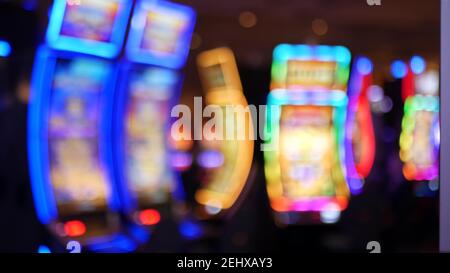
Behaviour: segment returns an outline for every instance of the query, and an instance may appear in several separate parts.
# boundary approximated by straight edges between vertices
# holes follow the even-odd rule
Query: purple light
[[[220,151],[212,150],[208,150],[201,153],[200,153],[198,157],[197,162],[201,167],[208,168],[217,168],[223,165],[224,161],[224,157],[222,153]]]

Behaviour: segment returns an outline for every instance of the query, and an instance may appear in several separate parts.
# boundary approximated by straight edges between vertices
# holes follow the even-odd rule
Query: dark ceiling
[[[220,46],[229,46],[236,53],[239,65],[244,67],[266,69],[270,66],[272,50],[278,43],[306,43],[339,44],[349,47],[353,53],[367,55],[373,59],[378,73],[377,77],[385,76],[392,60],[398,58],[407,58],[415,53],[437,61],[439,56],[440,18],[440,0],[381,0],[381,6],[369,6],[366,0],[181,0],[173,1],[188,4],[198,12],[198,18],[195,32],[198,47],[192,50],[188,64],[188,75],[195,72],[195,57],[200,51]],[[38,5],[41,33],[45,30],[47,19],[47,10],[52,0],[38,0]],[[244,28],[239,23],[239,15],[245,11],[250,11],[256,15],[257,24],[250,28]],[[317,19],[325,20],[329,28],[325,35],[319,36],[312,29],[312,22]],[[0,1],[18,3],[25,0]]]

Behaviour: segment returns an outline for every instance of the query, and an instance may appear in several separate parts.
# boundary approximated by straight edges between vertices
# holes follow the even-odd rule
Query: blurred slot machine
[[[348,181],[352,194],[358,194],[362,192],[364,184],[364,180],[370,173],[373,166],[375,155],[375,134],[372,120],[371,107],[368,97],[368,91],[372,84],[372,79],[373,65],[370,59],[361,56],[355,58],[352,69],[348,89],[348,94],[349,100],[347,113],[346,134],[346,161]]]
[[[113,61],[120,52],[132,5],[132,1],[118,0],[107,1],[95,0],[75,2],[56,0],[53,5],[47,31],[46,44],[42,45],[37,52],[33,74],[31,97],[29,108],[29,121],[28,144],[31,179],[36,210],[40,220],[57,240],[49,248],[57,252],[66,250],[66,245],[80,245],[83,251],[94,252],[132,252],[143,239],[142,232],[137,226],[129,225],[120,218],[121,203],[117,186],[114,182],[113,164],[110,150],[112,145],[111,133],[113,85],[117,70]]]
[[[211,118],[203,125],[203,137],[200,143],[200,151],[197,156],[196,161],[199,168],[198,186],[195,192],[194,216],[203,228],[203,237],[213,237],[218,223],[231,216],[239,205],[250,182],[249,174],[252,167],[254,148],[254,131],[252,117],[247,101],[244,95],[234,55],[229,48],[218,48],[201,53],[198,57],[197,62],[200,76],[205,93],[205,111],[211,111]],[[215,126],[210,124],[214,120]]]
[[[426,183],[416,183],[415,188],[417,196],[436,196],[438,188],[439,162],[439,146],[440,142],[439,121],[439,69],[437,64],[427,63],[422,57],[414,56],[407,67],[407,72],[402,81],[402,97],[405,101],[404,110],[404,114],[402,122],[402,132],[400,138],[400,157],[403,163],[403,173],[405,178],[410,181],[422,181]]]
[[[271,91],[268,97],[264,151],[267,189],[277,225],[333,223],[338,222],[341,212],[347,207],[352,189],[346,176],[346,154],[345,132],[348,98],[346,90],[349,77],[351,54],[347,48],[340,46],[315,46],[282,44],[275,48],[273,56]]]
[[[149,1],[143,0],[137,2],[132,17],[130,30],[126,46],[125,56],[121,63],[115,107],[115,152],[115,165],[122,190],[126,213],[133,222],[150,230],[163,220],[165,216],[170,215],[173,201],[178,201],[183,198],[183,188],[173,163],[173,157],[179,154],[176,149],[183,149],[186,145],[180,142],[174,142],[170,134],[171,118],[171,109],[178,102],[182,79],[180,70],[185,64],[189,51],[191,38],[195,23],[195,12],[189,7],[164,1]],[[179,169],[183,165],[176,156]]]

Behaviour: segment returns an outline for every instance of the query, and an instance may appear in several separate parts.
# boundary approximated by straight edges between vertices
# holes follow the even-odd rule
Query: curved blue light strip
[[[114,58],[119,54],[122,46],[132,6],[132,1],[128,0],[113,0],[121,5],[118,12],[117,17],[112,28],[114,30],[111,34],[111,42],[103,42],[79,38],[66,36],[60,34],[63,22],[67,4],[67,0],[55,0],[52,8],[48,27],[46,37],[48,45],[52,48],[60,50],[64,50],[81,53],[107,58]]]
[[[50,97],[50,79],[47,75],[52,74],[54,69],[55,61],[50,55],[49,49],[42,47],[37,51],[31,84],[31,98],[29,103],[28,122],[28,152],[31,182],[37,215],[42,224],[48,224],[57,217],[56,203],[53,194],[48,178],[48,151],[47,140],[44,136],[47,132],[47,127],[43,121],[47,119],[47,112],[43,109],[48,109],[48,105]]]

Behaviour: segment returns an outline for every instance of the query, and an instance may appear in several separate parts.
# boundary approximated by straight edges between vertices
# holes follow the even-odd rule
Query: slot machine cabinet
[[[199,145],[199,150],[196,160],[199,167],[199,174],[197,180],[198,186],[195,192],[195,203],[193,207],[193,213],[196,220],[205,228],[203,236],[209,237],[215,231],[208,231],[208,228],[216,229],[220,222],[232,215],[242,199],[246,188],[248,188],[250,183],[249,174],[252,166],[254,147],[254,136],[251,112],[240,113],[234,110],[247,109],[248,104],[243,92],[233,52],[227,48],[218,48],[203,52],[197,57],[197,62],[200,78],[205,91],[205,105],[221,113],[223,120],[218,122],[214,132],[216,136],[209,136],[203,133],[203,138]]]
[[[46,44],[42,45],[37,53],[33,73],[31,96],[28,121],[28,143],[30,172],[35,205],[39,219],[57,240],[54,244],[55,251],[65,250],[65,245],[71,241],[77,241],[82,247],[82,251],[95,252],[132,252],[143,239],[142,230],[123,221],[120,215],[121,203],[114,177],[111,154],[111,139],[112,101],[114,90],[113,84],[117,71],[113,60],[120,52],[131,7],[131,1],[116,0],[112,1],[84,1],[78,5],[71,5],[65,0],[56,0],[53,7],[48,27]]]
[[[137,2],[131,21],[131,27],[126,46],[125,55],[121,62],[115,102],[114,131],[115,146],[114,155],[117,174],[122,189],[125,212],[129,219],[149,232],[158,224],[172,213],[174,203],[182,202],[183,190],[179,176],[172,164],[175,151],[170,133],[172,107],[178,103],[182,81],[182,74],[179,70],[184,66],[188,55],[190,42],[195,23],[195,12],[189,7],[164,1],[144,1]]]
[[[282,44],[275,48],[273,57],[271,91],[268,97],[268,106],[266,120],[266,129],[264,158],[268,194],[277,224],[282,225],[302,224],[335,223],[339,218],[340,213],[347,208],[351,192],[346,175],[346,159],[345,131],[348,99],[347,92],[351,54],[347,48],[339,46],[315,46]]]
[[[423,181],[430,185],[426,188],[416,189],[416,194],[422,195],[426,194],[423,190],[429,187],[428,194],[433,194],[429,191],[432,191],[434,180],[438,179],[439,171],[439,150],[440,142],[439,113],[440,109],[439,96],[439,70],[437,65],[427,63],[420,57],[416,56],[411,59],[406,76],[402,80],[402,84],[403,98],[405,99],[404,112],[402,123],[402,132],[400,136],[400,158],[403,163],[403,173],[405,178],[409,181]]]
[[[364,180],[370,173],[374,162],[375,154],[375,134],[372,120],[371,107],[368,98],[368,91],[372,83],[372,77],[373,65],[370,59],[360,56],[353,61],[353,65],[349,82],[348,93],[349,100],[347,113],[346,132],[346,161],[348,182],[351,186],[352,194],[358,194],[362,192],[364,184]]]

